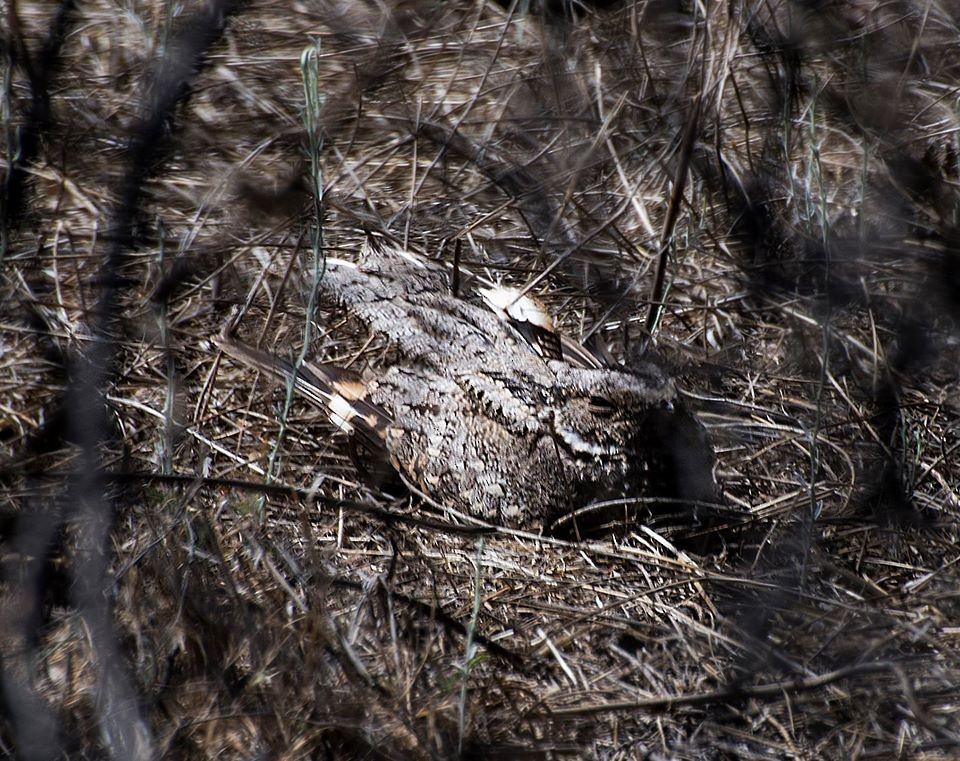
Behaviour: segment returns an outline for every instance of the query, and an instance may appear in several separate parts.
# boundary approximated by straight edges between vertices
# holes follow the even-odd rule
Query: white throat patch
[[[579,454],[584,454],[596,457],[609,456],[616,454],[619,448],[612,446],[603,446],[587,441],[574,431],[567,429],[562,429],[557,432],[572,452]]]

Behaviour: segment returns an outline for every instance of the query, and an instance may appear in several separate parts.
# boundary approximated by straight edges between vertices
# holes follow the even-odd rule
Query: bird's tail
[[[228,332],[224,332],[216,342],[226,356],[293,386],[294,391],[326,413],[332,423],[359,443],[372,455],[386,455],[386,431],[392,420],[387,412],[367,399],[367,386],[357,373],[328,363],[304,362],[298,366],[288,360],[241,342]]]

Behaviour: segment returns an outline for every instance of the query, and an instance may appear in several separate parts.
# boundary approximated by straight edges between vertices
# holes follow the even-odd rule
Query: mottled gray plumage
[[[370,329],[389,338],[395,350],[396,363],[366,378],[330,365],[307,363],[295,374],[292,364],[224,336],[220,344],[229,355],[277,376],[294,379],[297,391],[326,409],[333,422],[348,432],[364,453],[363,471],[377,472],[376,459],[388,460],[401,477],[437,502],[496,524],[534,525],[599,499],[645,495],[657,479],[658,453],[650,449],[648,418],[671,416],[676,394],[673,382],[655,364],[645,364],[629,372],[609,367],[582,347],[552,333],[552,322],[535,301],[508,290],[483,290],[487,307],[453,296],[445,269],[401,250],[368,246],[359,264],[329,259],[320,286],[323,299],[338,305]]]

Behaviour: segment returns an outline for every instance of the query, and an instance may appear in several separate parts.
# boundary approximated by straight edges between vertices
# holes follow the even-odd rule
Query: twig
[[[707,705],[754,697],[776,697],[786,692],[809,691],[851,677],[893,671],[895,664],[888,662],[878,662],[857,665],[835,670],[819,676],[789,680],[746,687],[730,688],[706,692],[650,698],[631,701],[619,701],[552,709],[547,714],[553,717],[566,716],[582,716],[613,712],[644,710],[668,712],[677,707]]]
[[[656,275],[650,292],[648,317],[645,326],[647,335],[652,336],[656,330],[663,310],[664,284],[674,230],[682,203],[695,138],[699,127],[701,104],[701,96],[697,95],[693,110],[688,120],[682,137],[672,192],[660,235]]]

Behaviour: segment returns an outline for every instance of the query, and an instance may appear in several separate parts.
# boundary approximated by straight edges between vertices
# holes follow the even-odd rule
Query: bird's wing
[[[544,304],[538,299],[518,289],[504,286],[477,289],[486,305],[503,321],[509,325],[517,332],[536,354],[546,361],[561,360],[572,366],[587,369],[600,369],[608,366],[602,357],[588,348],[556,330],[552,317]]]

